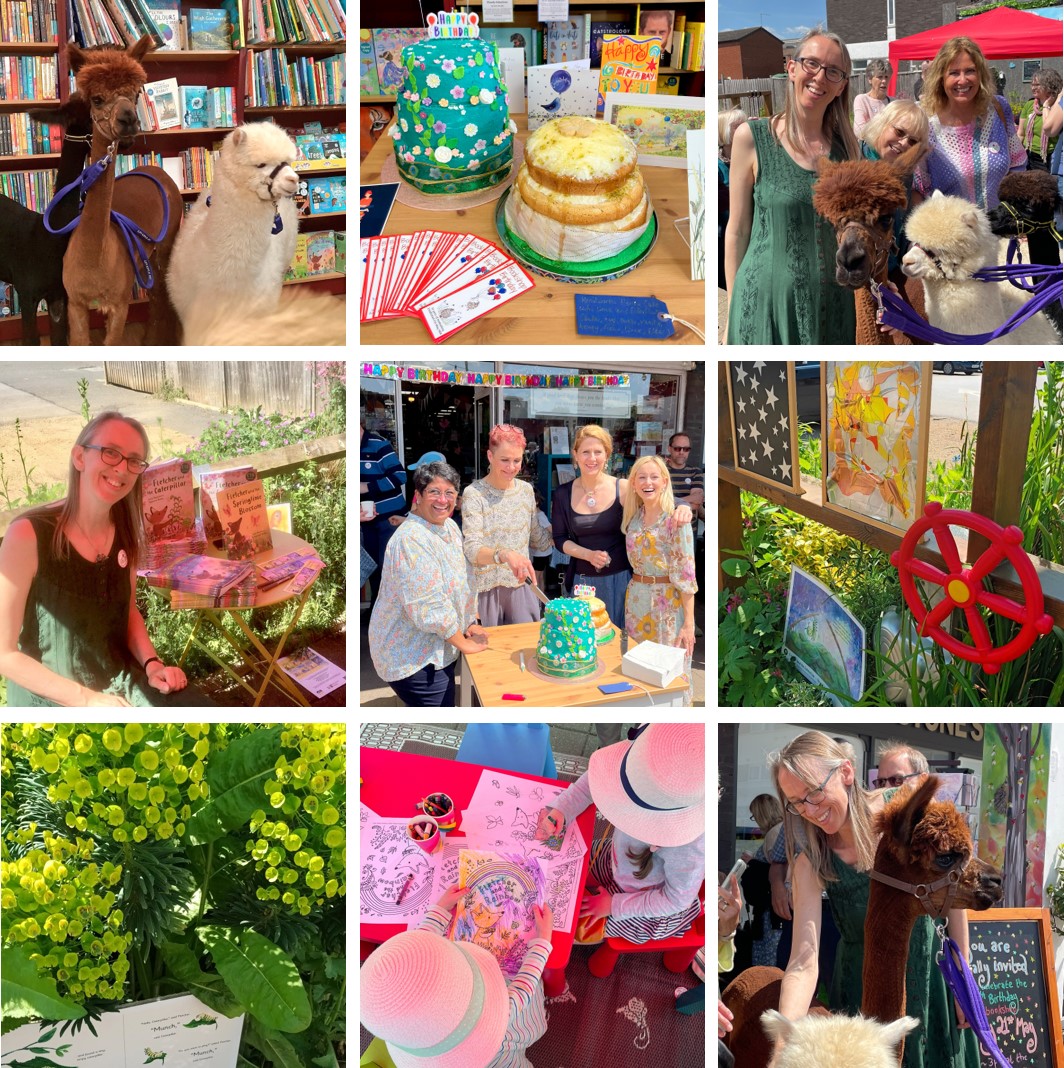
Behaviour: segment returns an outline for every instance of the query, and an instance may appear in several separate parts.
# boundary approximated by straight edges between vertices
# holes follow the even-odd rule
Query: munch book
[[[272,550],[272,540],[268,520],[264,487],[260,479],[217,491],[215,503],[222,529],[226,553],[230,560],[240,560],[249,559],[258,553]]]

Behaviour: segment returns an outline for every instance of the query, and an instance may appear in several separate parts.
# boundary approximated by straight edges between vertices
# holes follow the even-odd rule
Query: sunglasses
[[[891,124],[891,128],[896,136],[898,140],[904,140],[910,145],[921,143],[921,138],[908,134],[904,129],[900,128],[895,125]]]
[[[915,777],[923,773],[910,773],[905,775],[894,775],[889,777],[877,778],[873,780],[873,787],[877,789],[888,787],[900,787],[904,782],[910,778]]]
[[[691,452],[691,446],[682,447],[684,446],[669,446],[673,451],[686,452]]]

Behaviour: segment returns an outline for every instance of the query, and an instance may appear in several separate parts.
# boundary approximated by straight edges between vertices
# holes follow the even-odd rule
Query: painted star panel
[[[797,479],[797,458],[793,452],[793,403],[786,361],[729,361],[729,367],[732,395],[732,416],[737,456],[737,467],[775,483],[794,489]]]

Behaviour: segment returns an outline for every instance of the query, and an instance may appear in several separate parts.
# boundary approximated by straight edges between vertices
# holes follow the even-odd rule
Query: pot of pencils
[[[430,816],[422,815],[408,821],[407,828],[408,837],[427,853],[432,854],[439,850],[442,846],[442,837],[436,820]]]
[[[457,817],[453,801],[446,793],[437,792],[429,794],[415,805],[418,809],[435,819],[440,830],[444,832],[454,830],[457,824]]]

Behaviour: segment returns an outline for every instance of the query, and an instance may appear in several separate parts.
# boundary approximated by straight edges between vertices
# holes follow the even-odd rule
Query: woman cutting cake
[[[693,537],[690,525],[678,525],[668,470],[659,456],[646,456],[637,460],[629,474],[629,488],[620,529],[626,533],[627,556],[634,572],[627,590],[625,605],[625,622],[627,633],[636,639],[684,648],[688,657],[693,656],[695,642],[694,597],[696,591]]]

